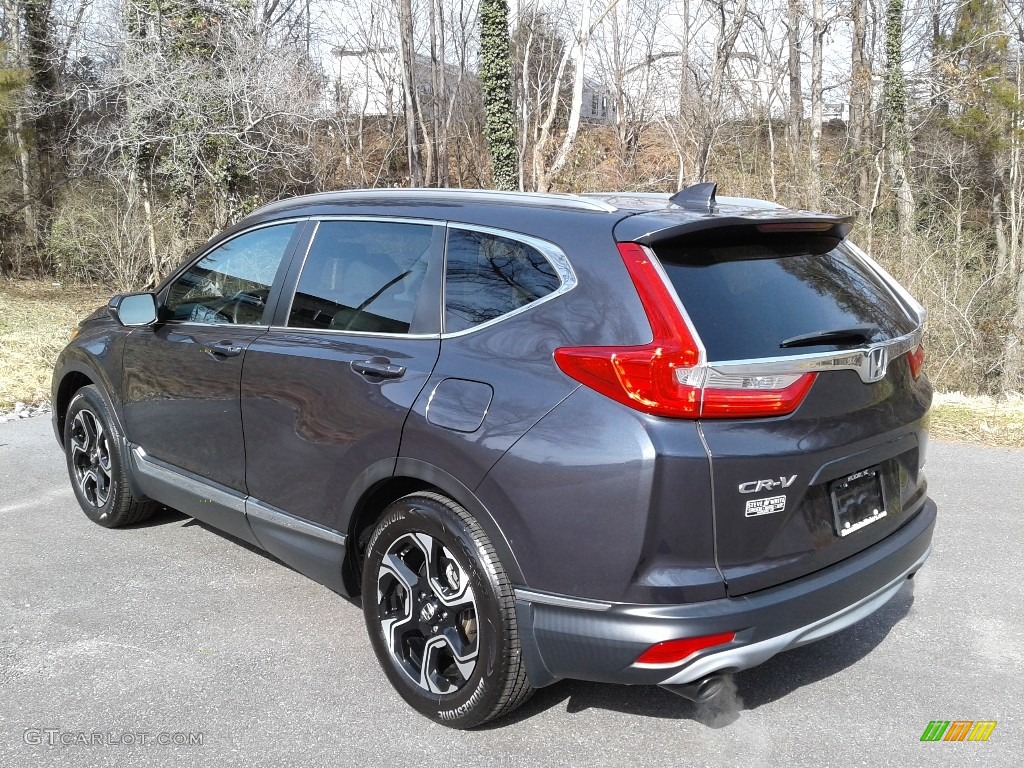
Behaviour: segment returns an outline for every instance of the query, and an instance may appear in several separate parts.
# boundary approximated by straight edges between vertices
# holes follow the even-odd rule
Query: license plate
[[[887,511],[883,489],[881,467],[875,466],[850,475],[832,483],[830,488],[834,514],[836,530],[839,536],[844,537],[887,516]]]

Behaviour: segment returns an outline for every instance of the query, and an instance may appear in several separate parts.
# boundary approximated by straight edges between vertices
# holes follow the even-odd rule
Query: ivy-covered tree
[[[891,189],[896,198],[899,231],[905,241],[914,226],[915,202],[909,172],[909,162],[910,146],[907,127],[907,99],[906,80],[903,70],[904,0],[888,0],[886,7],[885,34],[885,72],[883,86],[883,107],[885,138],[889,168]]]
[[[485,138],[491,161],[493,186],[498,189],[513,190],[518,187],[518,159],[515,134],[515,114],[512,98],[511,75],[512,69],[510,49],[507,0],[481,0],[481,21],[480,74],[486,118],[485,125]]]

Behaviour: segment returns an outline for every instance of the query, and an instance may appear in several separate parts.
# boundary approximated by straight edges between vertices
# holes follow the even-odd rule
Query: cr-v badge
[[[768,479],[741,483],[738,487],[739,492],[745,494],[756,493],[763,491],[769,491],[775,488],[780,488],[785,489],[791,486],[795,481],[798,475],[794,475],[789,477],[780,477],[777,479]]]

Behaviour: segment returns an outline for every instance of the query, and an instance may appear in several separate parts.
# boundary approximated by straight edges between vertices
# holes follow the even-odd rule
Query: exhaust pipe
[[[714,674],[690,683],[682,684],[660,685],[664,689],[696,703],[704,703],[715,697],[724,687],[724,676],[720,674]]]

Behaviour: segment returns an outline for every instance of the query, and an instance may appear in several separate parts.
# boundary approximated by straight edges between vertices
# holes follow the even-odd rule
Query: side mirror
[[[123,325],[130,327],[140,327],[152,325],[157,321],[157,308],[155,295],[151,293],[138,293],[114,296],[108,303],[108,313]]]

